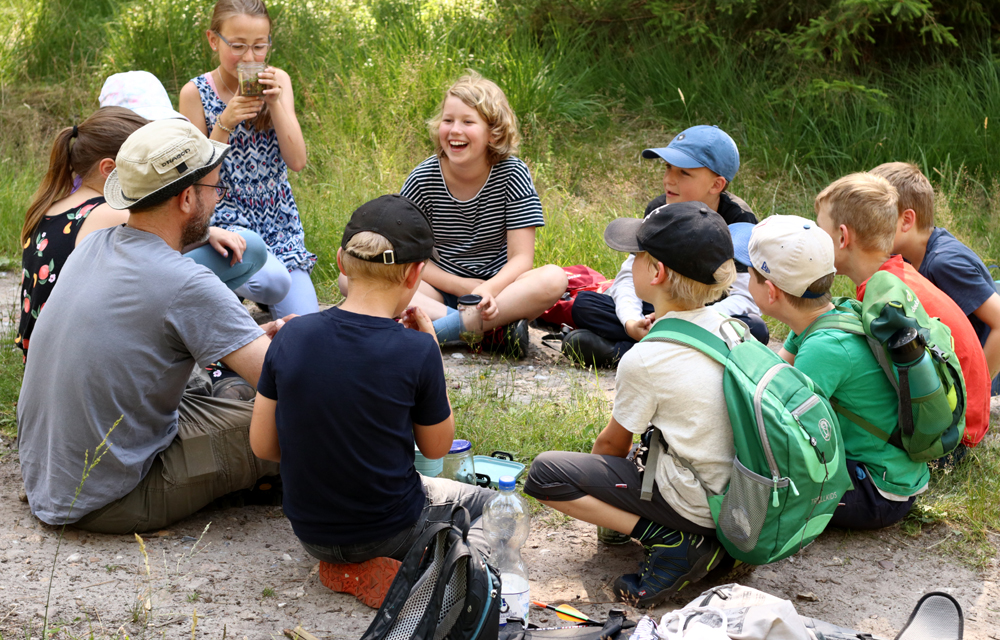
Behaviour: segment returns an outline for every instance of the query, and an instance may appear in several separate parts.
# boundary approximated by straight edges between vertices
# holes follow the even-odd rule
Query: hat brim
[[[141,207],[149,203],[156,203],[164,192],[185,188],[210,173],[223,162],[230,149],[228,144],[209,139],[216,152],[209,164],[189,172],[141,198],[134,200],[126,197],[122,191],[117,168],[113,170],[108,177],[104,187],[104,194],[106,202],[112,209],[123,210],[135,207]]]
[[[632,253],[637,253],[643,251],[637,239],[637,234],[643,222],[643,219],[635,218],[621,218],[612,221],[606,228],[604,234],[604,241],[611,248],[617,251]]]
[[[654,159],[659,158],[672,165],[682,168],[688,169],[705,167],[706,165],[696,160],[685,153],[674,148],[667,147],[663,148],[655,148],[647,149],[642,152],[642,157],[648,159]]]

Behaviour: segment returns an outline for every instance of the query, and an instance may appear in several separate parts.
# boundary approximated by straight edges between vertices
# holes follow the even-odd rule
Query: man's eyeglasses
[[[235,55],[240,56],[244,55],[251,46],[244,43],[231,43],[217,31],[213,32],[226,44],[227,44]],[[259,43],[252,45],[254,56],[266,56],[272,45],[271,39],[269,35],[267,43]]]
[[[201,186],[210,187],[214,189],[218,200],[223,199],[228,190],[228,187],[221,185],[214,185],[202,183],[193,183],[192,186]]]

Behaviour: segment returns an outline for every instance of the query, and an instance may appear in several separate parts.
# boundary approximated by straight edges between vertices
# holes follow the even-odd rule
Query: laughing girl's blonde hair
[[[470,70],[460,78],[447,90],[436,116],[428,121],[430,137],[435,146],[435,152],[440,159],[446,155],[439,139],[439,132],[443,117],[444,104],[449,96],[454,96],[470,107],[475,108],[486,123],[491,133],[487,148],[487,161],[491,167],[517,153],[520,139],[516,117],[503,91],[493,82]]]

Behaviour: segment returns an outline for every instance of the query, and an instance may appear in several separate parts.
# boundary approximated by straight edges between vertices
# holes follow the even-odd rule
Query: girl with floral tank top
[[[26,360],[31,334],[38,316],[56,283],[66,261],[73,249],[91,232],[126,222],[128,218],[128,211],[116,211],[105,204],[103,189],[107,177],[115,167],[115,158],[121,145],[130,134],[148,122],[129,109],[118,107],[102,107],[79,125],[62,129],[57,135],[52,148],[48,170],[28,209],[21,234],[23,248],[20,321],[15,343],[22,349]],[[79,189],[73,190],[74,176],[81,178]]]
[[[214,8],[207,36],[211,48],[219,54],[219,67],[188,82],[180,92],[180,111],[210,138],[230,144],[232,149],[222,166],[221,177],[229,191],[216,208],[212,223],[229,229],[249,229],[261,234],[270,252],[267,265],[236,292],[246,298],[270,305],[272,316],[279,318],[291,313],[304,314],[318,311],[317,297],[310,276],[317,257],[305,248],[303,229],[287,177],[287,169],[300,170],[306,165],[306,147],[295,113],[291,80],[285,71],[269,66],[259,73],[257,81],[265,88],[260,96],[241,95],[236,67],[239,62],[264,62],[271,47],[271,20],[261,0],[219,0]]]

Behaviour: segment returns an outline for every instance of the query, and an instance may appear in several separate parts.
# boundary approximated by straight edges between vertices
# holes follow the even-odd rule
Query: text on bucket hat
[[[651,213],[645,219],[631,218],[621,218],[612,221],[605,230],[604,237],[606,244],[613,249],[633,253],[645,251],[672,270],[686,277],[701,283],[711,285],[716,284],[714,274],[726,261],[734,258],[733,245],[729,230],[722,216],[701,202],[683,202],[664,205]]]
[[[436,256],[433,232],[426,216],[411,200],[399,195],[391,194],[379,197],[362,205],[352,215],[344,231],[341,247],[350,255],[361,260],[386,264],[402,264],[420,262]],[[379,234],[388,240],[393,248],[375,256],[367,257],[355,254],[348,249],[348,243],[356,234],[365,231]]]
[[[679,134],[664,148],[651,148],[643,151],[642,156],[647,159],[660,158],[672,165],[687,169],[705,167],[725,178],[728,184],[734,179],[740,164],[738,148],[732,138],[717,126],[699,125],[687,129]]]
[[[154,206],[178,194],[221,164],[230,149],[229,145],[209,139],[187,120],[167,119],[149,123],[132,133],[122,145],[116,158],[116,166],[107,179],[104,190],[106,201],[113,209],[122,209]]]
[[[834,265],[834,245],[831,237],[814,222],[800,216],[782,215],[772,215],[756,225],[751,236],[748,248],[752,267],[784,292],[797,297],[814,298],[824,294],[812,294],[807,288],[820,278],[837,272]]]
[[[146,71],[129,71],[112,75],[107,78],[102,88],[99,99],[100,106],[118,106],[126,108],[151,121],[174,118],[188,120],[185,116],[174,110],[166,90],[156,76]]]

